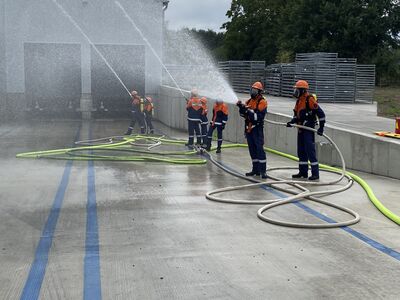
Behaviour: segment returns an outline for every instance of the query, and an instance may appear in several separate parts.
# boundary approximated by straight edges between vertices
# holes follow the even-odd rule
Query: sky
[[[165,16],[169,29],[179,29],[184,27],[200,29],[212,29],[216,31],[221,31],[220,27],[227,21],[226,13],[229,9],[231,4],[231,0],[170,0],[169,6]]]

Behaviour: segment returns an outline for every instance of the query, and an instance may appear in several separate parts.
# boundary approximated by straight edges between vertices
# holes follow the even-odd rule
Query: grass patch
[[[380,116],[393,118],[396,117],[400,117],[400,87],[376,87],[374,97],[374,101],[378,102],[378,115]]]

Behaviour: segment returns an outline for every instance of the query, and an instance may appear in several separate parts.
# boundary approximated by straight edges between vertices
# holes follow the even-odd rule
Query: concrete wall
[[[5,118],[5,114],[6,96],[6,83],[5,60],[5,7],[5,0],[0,0],[0,120]]]
[[[328,122],[325,133],[332,138],[341,150],[348,168],[356,170],[400,179],[400,142],[395,140],[385,140],[377,136],[369,135],[356,132],[349,130],[345,130],[329,125],[329,115]],[[162,86],[159,91],[156,103],[155,117],[163,123],[173,128],[180,129],[187,129],[185,101],[179,91],[174,88]],[[266,146],[277,150],[297,156],[297,133],[296,129],[269,124],[265,125],[265,138]],[[224,135],[224,139],[231,142],[240,143],[244,143],[244,120],[239,116],[237,107],[233,104],[229,104],[229,108],[230,112],[229,119]],[[340,161],[338,155],[330,144],[327,144],[325,139],[317,136],[317,147],[319,162],[334,166],[340,166]],[[289,116],[273,113],[268,113],[267,117],[269,120],[286,123],[290,120]],[[210,101],[210,107],[214,102]],[[211,117],[211,109],[208,116]],[[186,93],[187,98],[190,93]]]
[[[51,0],[41,1],[17,0],[1,0],[1,5],[5,5],[6,18],[5,23],[5,36],[7,83],[7,91],[11,102],[24,101],[25,85],[24,60],[24,43],[79,43],[82,47],[82,93],[91,93],[90,62],[90,45],[82,35]],[[103,0],[77,0],[59,1],[95,44],[122,44],[145,45],[144,41],[118,8],[113,1]],[[159,55],[162,56],[163,6],[161,0],[119,0],[125,8]],[[146,94],[155,94],[161,82],[162,70],[157,60],[146,44]],[[125,84],[132,89],[135,84],[130,82]],[[15,103],[10,105],[19,106]]]

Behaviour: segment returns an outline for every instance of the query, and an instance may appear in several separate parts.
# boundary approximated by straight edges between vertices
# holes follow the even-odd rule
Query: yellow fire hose
[[[263,185],[273,186],[274,189],[296,195],[283,199],[257,201],[251,200],[241,200],[248,204],[267,204],[258,211],[258,216],[265,221],[281,225],[298,227],[319,228],[328,228],[342,226],[346,226],[357,223],[360,218],[357,213],[347,208],[314,197],[318,195],[323,196],[342,191],[350,187],[354,179],[364,189],[370,200],[382,214],[400,226],[400,217],[384,206],[378,199],[369,185],[360,177],[352,173],[345,170],[344,158],[342,169],[320,164],[321,169],[330,172],[340,174],[340,178],[327,184],[336,184],[344,178],[348,179],[346,185],[334,190],[318,192],[312,192],[303,186],[305,182],[299,181],[286,180],[268,175],[274,182],[260,182],[254,179],[242,176],[226,168],[218,162],[210,155],[210,160],[219,167],[233,175],[253,182],[252,184],[239,187],[230,187],[240,189]],[[205,164],[208,160],[199,158],[178,158],[173,156],[195,155],[199,152],[195,150],[154,152],[150,150],[162,144],[171,145],[183,145],[186,141],[165,138],[164,136],[153,136],[135,135],[133,136],[120,136],[110,137],[94,140],[77,142],[81,147],[22,153],[17,155],[18,158],[38,158],[85,161],[91,160],[100,161],[157,162],[190,165],[188,164],[200,165]],[[298,200],[305,198],[322,203],[341,210],[353,216],[352,220],[334,224],[302,224],[290,223],[272,220],[263,215],[265,211],[273,207]],[[139,154],[141,155],[111,155],[87,154],[88,151],[115,152],[123,152]],[[269,152],[295,161],[299,161],[297,157],[269,148],[265,148]],[[300,194],[278,186],[288,184],[300,190]],[[241,147],[249,147],[244,144],[227,144],[222,147],[226,149]],[[207,193],[207,195],[213,197],[217,201],[213,195],[222,192],[227,191],[231,188],[225,188]],[[287,125],[282,123],[267,121],[276,125]],[[311,183],[311,185],[325,185],[328,183]],[[232,199],[225,199],[221,202],[228,202]],[[334,145],[333,141],[329,139],[329,142]],[[142,147],[143,149],[132,148],[134,147]],[[339,149],[337,148],[339,155],[341,155]],[[284,167],[284,169],[288,169],[292,167]],[[268,171],[276,171],[276,168]]]

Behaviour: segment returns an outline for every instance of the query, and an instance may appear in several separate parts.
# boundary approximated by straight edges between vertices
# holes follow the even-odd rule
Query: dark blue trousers
[[[315,141],[315,133],[307,130],[298,130],[297,146],[299,162],[299,170],[300,174],[307,175],[308,177],[308,161],[310,161],[311,167],[311,171],[313,176],[319,176],[319,167],[317,158],[316,154]]]
[[[252,159],[252,165],[253,167],[252,172],[259,173],[266,173],[266,155],[264,149],[264,136],[263,127],[258,126],[253,128],[251,132],[246,134],[247,141],[250,155]]]
[[[208,131],[207,130],[208,120],[207,115],[202,115],[201,118],[201,128],[202,142],[203,144],[207,144],[208,141],[207,134]]]
[[[214,126],[210,125],[207,136],[208,139],[207,144],[209,146],[211,146],[213,134],[214,130],[217,129],[218,143],[218,147],[219,149],[222,145],[223,139],[223,130],[221,125],[216,125]]]
[[[152,133],[150,134],[154,133],[154,128],[152,122],[153,117],[151,112],[149,113],[144,113],[144,118],[147,129],[148,132],[146,133]]]
[[[201,144],[201,139],[200,126],[200,122],[198,121],[194,121],[188,120],[188,128],[189,138],[188,143],[189,145],[193,145],[194,141],[194,134],[196,134],[197,142],[197,144]]]
[[[145,133],[145,128],[144,117],[143,113],[134,111],[132,111],[131,114],[131,121],[128,130],[127,134],[131,134],[133,130],[136,123],[137,122],[139,123],[141,135]]]

